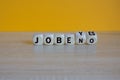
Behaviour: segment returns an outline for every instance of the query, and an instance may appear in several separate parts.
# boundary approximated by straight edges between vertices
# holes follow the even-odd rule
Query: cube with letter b
[[[54,41],[55,45],[64,45],[64,34],[60,33],[56,33],[54,36]]]

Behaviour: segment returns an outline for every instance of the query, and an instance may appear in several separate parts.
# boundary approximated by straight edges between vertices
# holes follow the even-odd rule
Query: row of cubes
[[[97,41],[97,36],[96,32],[92,31],[87,31],[89,32],[82,32],[70,33],[66,34],[60,33],[54,33],[56,34],[52,33],[38,34],[34,34],[33,37],[33,44],[36,45],[44,45],[42,44],[47,45],[55,45],[53,44],[58,45],[73,45],[78,44],[76,45],[83,44],[95,44]]]

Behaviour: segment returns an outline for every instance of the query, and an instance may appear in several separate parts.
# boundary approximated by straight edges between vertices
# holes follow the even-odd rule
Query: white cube
[[[64,45],[64,34],[56,33],[54,36],[54,41],[55,45]]]
[[[46,33],[48,34],[44,34],[44,44],[47,45],[53,45],[54,43],[54,34],[50,33]]]
[[[96,32],[90,31],[86,33],[87,40],[87,44],[95,44],[97,41],[97,36]]]
[[[86,33],[84,32],[78,32],[75,34],[76,38],[76,44],[84,44],[86,41]]]
[[[36,45],[43,45],[43,34],[37,34],[33,35],[33,44]]]
[[[75,43],[75,38],[74,34],[66,34],[65,37],[65,44],[68,45],[74,45]]]

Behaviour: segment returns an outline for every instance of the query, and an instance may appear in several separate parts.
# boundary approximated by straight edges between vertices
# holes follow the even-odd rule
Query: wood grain
[[[34,33],[32,32],[0,32],[0,80],[49,80],[120,80],[120,32],[98,32],[98,43],[95,45],[82,45],[66,46],[68,45],[60,46],[34,46],[32,43],[32,37]]]

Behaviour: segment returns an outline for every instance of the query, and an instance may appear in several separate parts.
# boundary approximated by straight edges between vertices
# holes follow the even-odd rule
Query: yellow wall
[[[0,31],[77,31],[82,30],[84,31],[88,30],[103,31],[120,31],[120,0],[0,0]]]

